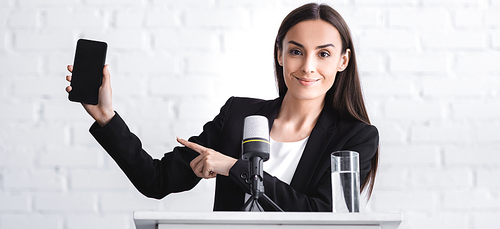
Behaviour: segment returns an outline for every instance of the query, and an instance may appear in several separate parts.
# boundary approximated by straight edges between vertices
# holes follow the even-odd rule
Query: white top
[[[276,142],[271,137],[270,146],[270,156],[269,160],[263,163],[263,170],[271,174],[287,184],[290,184],[308,140],[309,137],[306,138],[296,142]]]

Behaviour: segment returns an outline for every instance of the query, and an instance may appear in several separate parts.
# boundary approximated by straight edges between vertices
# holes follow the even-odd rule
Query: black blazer
[[[285,211],[332,211],[331,197],[330,153],[339,150],[353,150],[360,153],[360,178],[363,183],[371,167],[371,160],[378,148],[378,132],[375,127],[358,121],[342,119],[337,113],[325,107],[311,133],[290,185],[285,183],[268,173],[264,173],[264,181],[265,193]],[[195,186],[200,180],[192,171],[189,165],[190,161],[199,154],[186,147],[175,147],[172,152],[166,153],[161,160],[154,159],[142,149],[140,139],[129,131],[128,127],[117,113],[114,118],[106,125],[101,127],[95,122],[89,131],[117,163],[137,189],[146,196],[160,199],[171,193],[189,190]],[[250,186],[245,180],[248,169],[247,162],[241,160],[241,147],[244,118],[255,114],[267,116],[270,128],[281,106],[282,98],[269,101],[255,99],[231,97],[221,109],[219,114],[211,121],[204,125],[202,133],[189,139],[191,141],[238,159],[235,165],[231,168],[229,176],[218,175],[216,179],[216,186],[214,206],[214,211],[239,211],[244,203],[244,193],[250,193]],[[267,210],[271,209],[265,202],[260,203]]]

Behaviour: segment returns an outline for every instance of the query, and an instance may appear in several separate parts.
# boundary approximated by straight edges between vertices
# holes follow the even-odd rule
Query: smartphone
[[[79,39],[77,43],[73,67],[72,79],[70,84],[72,88],[68,96],[70,101],[78,102],[95,105],[98,104],[99,89],[102,83],[103,71],[105,63],[107,49],[107,45],[105,42],[83,39]]]

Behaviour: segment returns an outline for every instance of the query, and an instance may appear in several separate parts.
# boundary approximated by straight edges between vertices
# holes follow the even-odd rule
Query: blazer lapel
[[[313,177],[322,175],[317,172],[318,166],[323,159],[324,161],[324,154],[335,132],[335,114],[326,108],[324,108],[316,124],[311,133],[294,175],[290,184],[294,189],[300,192],[305,192],[310,183],[310,182]]]

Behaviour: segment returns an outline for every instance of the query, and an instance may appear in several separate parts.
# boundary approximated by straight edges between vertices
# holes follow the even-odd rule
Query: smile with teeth
[[[318,79],[313,79],[303,78],[299,78],[295,76],[294,76],[298,81],[301,84],[305,86],[309,86],[312,85],[318,81],[320,80]]]

